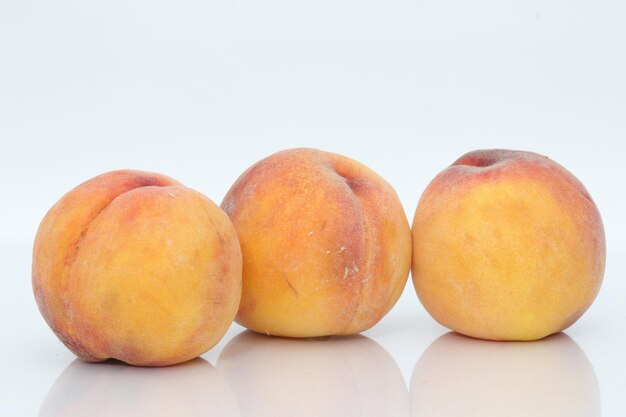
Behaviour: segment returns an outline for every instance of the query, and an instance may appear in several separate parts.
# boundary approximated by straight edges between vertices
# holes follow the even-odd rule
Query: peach
[[[257,332],[280,336],[301,337],[354,334],[370,328],[388,312],[398,299],[406,283],[410,267],[411,247],[410,229],[401,204],[393,188],[378,175],[364,165],[343,156],[312,149],[293,149],[277,153],[257,163],[242,174],[225,196],[222,206],[233,222],[241,244],[243,259],[243,287],[242,298],[236,321],[242,325]]]
[[[443,326],[472,337],[496,340],[534,340],[561,331],[575,322],[588,308],[598,293],[604,273],[605,257],[605,236],[599,212],[584,186],[564,168],[546,157],[528,152],[500,150],[484,150],[467,153],[442,172],[430,183],[419,201],[413,223],[413,280],[417,294],[428,312]]]
[[[33,249],[33,288],[38,306],[48,324],[66,346],[84,361],[100,361],[113,358],[135,365],[156,366],[173,364],[189,360],[203,353],[219,341],[233,320],[239,303],[241,287],[241,254],[234,228],[225,213],[202,194],[185,187],[168,177],[152,173],[124,170],[103,174],[80,185],[69,192],[47,213],[38,230]]]

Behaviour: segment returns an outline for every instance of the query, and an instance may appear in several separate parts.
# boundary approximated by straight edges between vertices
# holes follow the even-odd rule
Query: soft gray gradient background
[[[626,137],[626,4],[622,1],[486,1],[278,1],[83,1],[1,0],[0,5],[0,263],[2,270],[0,285],[0,415],[54,415],[63,404],[71,404],[65,415],[192,414],[208,412],[194,401],[207,400],[215,415],[246,415],[249,406],[258,415],[280,415],[274,406],[297,415],[376,415],[378,408],[367,401],[382,396],[397,406],[391,414],[419,416],[437,415],[438,401],[459,406],[465,415],[511,415],[532,405],[532,415],[573,415],[568,405],[586,415],[622,416],[626,408],[623,392],[626,382],[626,283],[626,211],[624,154]],[[212,363],[200,377],[165,377],[130,369],[128,378],[120,378],[108,368],[74,364],[75,371],[51,388],[73,357],[53,336],[36,309],[30,287],[30,249],[37,226],[47,209],[72,187],[97,174],[121,167],[163,172],[219,202],[239,173],[261,158],[286,147],[314,147],[345,154],[368,165],[395,186],[410,220],[421,192],[432,177],[467,150],[496,147],[531,150],[548,155],[572,171],[586,185],[604,217],[609,256],[603,289],[590,311],[567,332],[588,358],[588,362],[569,341],[556,355],[538,341],[495,367],[492,353],[469,356],[466,363],[477,363],[473,378],[423,359],[435,374],[411,376],[421,354],[445,330],[430,319],[417,300],[410,282],[396,308],[378,325],[364,334],[390,353],[392,360],[378,349],[364,360],[361,356],[373,344],[358,340],[343,349],[289,351],[295,364],[285,371],[281,355],[252,357],[247,363],[260,363],[259,368],[229,370],[217,360],[228,341],[242,329],[234,325],[224,340],[203,357]],[[267,397],[241,398],[238,384],[249,379],[267,388]],[[384,374],[399,374],[405,384],[373,384]],[[344,352],[356,362],[344,376],[341,368]],[[585,395],[566,387],[580,379]],[[336,364],[300,369],[298,363]],[[342,389],[334,385],[340,376],[348,378]],[[213,384],[196,392],[193,388],[209,380]],[[341,390],[358,385],[360,395]],[[570,365],[553,366],[556,356]],[[434,404],[422,404],[425,391]]]

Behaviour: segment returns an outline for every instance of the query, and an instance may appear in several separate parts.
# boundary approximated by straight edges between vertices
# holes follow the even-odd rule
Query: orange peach
[[[420,199],[413,222],[413,280],[418,296],[429,313],[441,324],[460,333],[478,338],[497,340],[534,340],[561,331],[575,322],[590,306],[600,288],[605,266],[605,236],[599,212],[584,186],[564,168],[546,157],[529,152],[498,150],[469,152],[438,175],[429,185]]]
[[[393,188],[372,170],[353,160],[340,155],[311,149],[294,149],[277,153],[257,163],[241,175],[225,197],[222,206],[233,222],[241,244],[243,257],[243,294],[236,321],[247,328],[266,334],[293,337],[308,337],[359,333],[373,326],[388,312],[398,299],[406,283],[410,267],[411,247],[410,229],[401,204]]]
[[[187,361],[203,353],[219,341],[233,320],[239,303],[241,287],[241,254],[234,228],[225,213],[203,195],[159,174],[123,170],[100,175],[71,190],[47,213],[38,230],[33,249],[33,287],[39,309],[50,326],[65,345],[84,361],[100,361],[113,358],[135,365],[158,366]]]

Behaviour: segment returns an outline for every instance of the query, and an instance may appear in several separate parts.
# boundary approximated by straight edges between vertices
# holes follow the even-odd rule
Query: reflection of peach
[[[416,364],[411,381],[411,415],[420,417],[443,416],[488,417],[514,416],[553,417],[559,416],[576,417],[592,417],[600,415],[599,389],[593,368],[584,353],[570,337],[562,333],[534,342],[496,342],[472,339],[453,333],[449,333],[437,339],[425,352]]]
[[[136,171],[115,171],[97,177],[78,186],[65,195],[48,213],[40,225],[35,241],[33,259],[33,285],[36,299],[43,316],[62,341],[83,360],[101,361],[111,357],[136,365],[167,365],[191,359],[203,353],[218,342],[232,322],[239,303],[241,287],[241,254],[234,228],[225,213],[204,196],[162,175]]]
[[[293,416],[304,417],[308,416],[375,417],[386,416],[403,417],[408,416],[407,390],[397,365],[385,350],[376,343],[363,336],[308,340],[273,338],[245,331],[229,342],[220,355],[217,366],[223,374],[237,397],[243,416],[267,417]]]
[[[243,292],[237,322],[255,331],[279,336],[306,337],[359,333],[374,325],[389,311],[399,297],[406,283],[410,267],[411,235],[404,211],[394,189],[374,172],[356,161],[339,155],[310,149],[292,149],[275,154],[259,162],[242,174],[225,197],[222,206],[235,225],[243,252]]]
[[[430,314],[441,324],[451,329],[473,337],[497,340],[533,340],[561,331],[575,322],[592,303],[601,285],[605,262],[605,236],[599,212],[583,185],[571,174],[558,164],[543,156],[526,152],[497,150],[472,152],[462,157],[438,175],[429,185],[420,199],[413,222],[413,279],[418,296]]]
[[[94,416],[136,417],[141,416],[205,416],[235,417],[240,415],[233,393],[218,372],[205,360],[198,358],[189,362],[176,366],[164,368],[141,368],[131,367],[118,362],[109,362],[98,364],[87,364],[76,360],[61,374],[47,395],[40,408],[40,417],[49,416],[77,417]]]

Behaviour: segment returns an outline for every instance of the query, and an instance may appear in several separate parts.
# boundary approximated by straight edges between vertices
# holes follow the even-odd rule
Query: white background
[[[0,415],[56,415],[65,406],[64,415],[212,415],[364,415],[429,416],[458,407],[451,415],[585,415],[622,416],[626,411],[626,363],[622,356],[626,348],[626,211],[624,154],[626,137],[626,5],[623,1],[510,0],[321,1],[86,1],[0,0],[0,331]],[[156,371],[75,363],[54,383],[74,358],[56,339],[38,314],[30,287],[30,249],[39,222],[51,205],[73,186],[97,174],[122,167],[166,173],[219,203],[232,182],[251,164],[276,151],[303,145],[345,154],[371,167],[396,187],[410,220],[423,187],[441,170],[468,150],[493,147],[531,150],[550,156],[573,172],[585,184],[602,212],[607,235],[608,257],[604,286],[591,310],[566,332],[572,338],[528,344],[489,344],[446,337],[426,355],[422,353],[446,330],[430,319],[417,300],[410,282],[393,312],[360,339],[304,346],[278,340],[271,356],[244,337],[239,339],[250,356],[234,362],[219,359],[225,345],[242,329],[234,325],[221,343],[204,356],[210,362]]]

